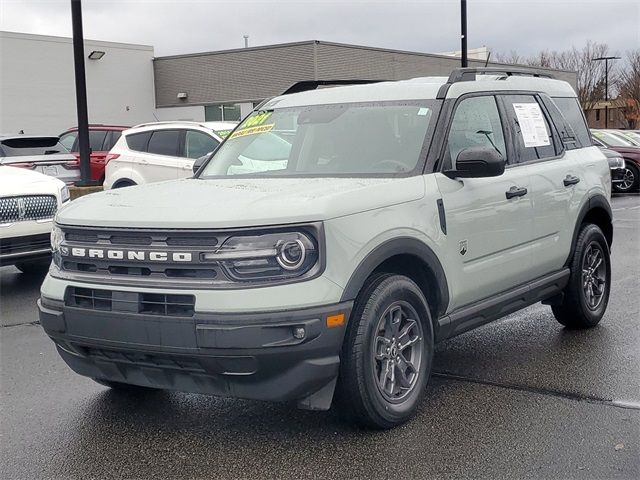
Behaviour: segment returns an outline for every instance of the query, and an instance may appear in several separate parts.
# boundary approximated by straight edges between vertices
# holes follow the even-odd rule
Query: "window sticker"
[[[523,139],[525,147],[533,147],[546,146],[550,145],[550,141],[546,126],[544,117],[538,103],[513,103],[513,107],[515,111]]]
[[[225,138],[228,136],[231,131],[232,130],[217,130],[219,131],[215,131],[215,132],[219,137],[224,139]]]
[[[260,125],[248,128],[244,128],[236,131],[230,136],[229,135],[229,140],[250,135],[268,132],[273,129],[275,124],[269,124],[265,125]]]

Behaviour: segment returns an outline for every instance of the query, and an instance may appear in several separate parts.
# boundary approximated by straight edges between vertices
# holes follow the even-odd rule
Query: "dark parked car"
[[[591,130],[595,144],[612,150],[622,155],[625,161],[625,171],[622,181],[614,184],[614,192],[624,193],[638,191],[640,184],[640,147],[634,146],[631,142],[609,132],[600,130]]]
[[[80,180],[80,174],[79,163],[75,156],[66,149],[55,136],[32,136],[20,134],[18,135],[0,137],[0,164],[14,167],[27,168],[59,179],[69,185],[73,184]]]
[[[89,127],[89,140],[91,152],[90,158],[91,170],[91,180],[96,181],[102,184],[104,179],[105,166],[109,160],[108,153],[120,137],[122,131],[131,127],[127,126],[107,125],[97,124],[91,124]],[[60,142],[79,159],[78,133],[77,127],[73,127],[60,135]]]

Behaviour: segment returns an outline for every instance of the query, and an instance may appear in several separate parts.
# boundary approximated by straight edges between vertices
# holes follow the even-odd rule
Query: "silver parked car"
[[[27,168],[49,176],[55,177],[69,185],[73,184],[80,180],[80,172],[79,161],[61,144],[57,136],[41,136],[16,135],[12,136],[0,136],[0,165],[6,165],[23,168]]]

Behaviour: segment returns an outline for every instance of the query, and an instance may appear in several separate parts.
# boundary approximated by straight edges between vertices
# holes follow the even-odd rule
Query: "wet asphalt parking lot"
[[[553,319],[549,307],[537,305],[437,346],[433,377],[416,419],[399,428],[384,432],[363,430],[343,422],[335,412],[310,412],[294,410],[283,405],[179,393],[160,392],[137,395],[117,393],[73,373],[58,356],[53,345],[37,323],[36,301],[41,278],[24,275],[12,267],[0,267],[0,395],[0,476],[5,479],[72,478],[430,478],[455,477],[514,478],[640,478],[640,195],[614,197],[613,287],[608,310],[599,327],[588,331],[567,331]]]

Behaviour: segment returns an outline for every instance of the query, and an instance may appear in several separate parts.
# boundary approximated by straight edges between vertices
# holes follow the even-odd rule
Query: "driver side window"
[[[445,169],[455,168],[455,161],[462,150],[472,147],[488,147],[496,150],[506,159],[506,149],[503,128],[496,102],[494,96],[478,96],[468,98],[461,101],[455,110],[448,137],[445,153]]]

